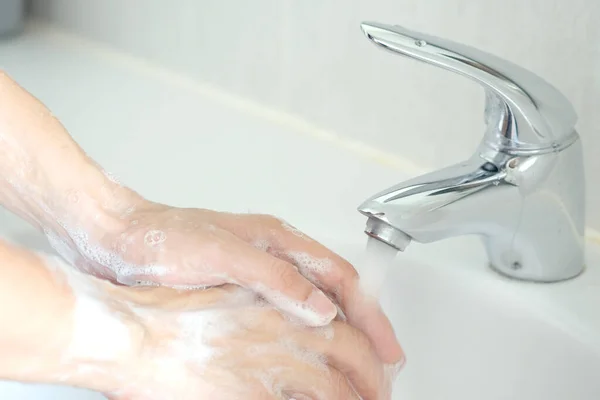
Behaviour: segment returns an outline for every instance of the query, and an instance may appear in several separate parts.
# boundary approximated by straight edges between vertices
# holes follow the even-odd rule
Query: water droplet
[[[423,46],[427,45],[427,42],[424,40],[416,40],[415,43],[415,45],[419,47],[423,47]]]

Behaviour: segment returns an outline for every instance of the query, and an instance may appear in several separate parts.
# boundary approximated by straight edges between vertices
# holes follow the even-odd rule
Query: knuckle
[[[340,338],[342,342],[346,342],[355,349],[359,350],[355,354],[371,354],[371,343],[364,333],[363,333],[358,329],[351,326],[346,323],[339,321],[333,321],[332,323],[334,327],[335,333],[335,338]]]
[[[294,288],[299,284],[298,273],[296,269],[292,266],[288,264],[281,262],[276,261],[274,267],[273,266],[274,274],[279,284],[278,286],[284,291],[288,291]]]

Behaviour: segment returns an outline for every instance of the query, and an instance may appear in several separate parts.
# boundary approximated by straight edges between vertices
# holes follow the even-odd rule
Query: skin
[[[78,271],[57,258],[48,258],[0,241],[0,320],[4,322],[0,335],[0,378],[76,386],[102,392],[112,399],[180,400],[201,398],[222,399],[281,399],[285,398],[336,399],[388,399],[391,379],[366,336],[345,322],[335,320],[324,328],[315,328],[291,321],[251,291],[232,285],[193,291],[179,291],[167,288],[119,286]],[[93,302],[97,305],[86,309],[84,325],[78,320],[77,305]],[[77,326],[101,332],[95,335],[77,336]],[[211,351],[210,357],[193,357],[206,348]],[[220,324],[212,330],[206,322],[212,318]],[[92,326],[96,321],[105,321],[103,326]],[[189,322],[196,328],[190,337]],[[120,337],[113,335],[118,324]]]
[[[43,232],[60,255],[79,270],[116,284],[173,287],[236,285],[249,290],[268,301],[275,309],[312,327],[325,326],[343,320],[366,337],[382,364],[396,365],[403,362],[404,355],[389,321],[375,300],[363,295],[359,289],[359,277],[352,265],[329,249],[271,215],[232,214],[203,209],[183,209],[153,202],[114,181],[75,142],[62,125],[44,105],[5,74],[0,71],[0,204],[23,218]],[[302,264],[294,254],[303,254],[322,263],[327,268],[313,269]]]
[[[5,74],[0,71],[0,203],[46,232],[67,256],[84,271],[127,284],[139,281],[164,285],[216,285],[224,283],[235,283],[255,290],[267,299],[274,300],[275,294],[313,309],[319,318],[317,325],[327,324],[336,314],[335,302],[342,307],[351,324],[364,331],[375,345],[382,360],[387,363],[398,363],[404,356],[388,320],[375,301],[369,301],[358,291],[358,276],[351,264],[319,243],[300,233],[276,218],[266,215],[237,215],[201,209],[182,209],[152,202],[113,181],[74,141],[62,125],[45,106]],[[290,251],[302,251],[314,257],[331,259],[331,267],[326,271],[303,276],[286,253]],[[111,259],[100,259],[82,248],[81,240],[75,240],[85,231],[86,245],[114,255]],[[167,236],[159,248],[147,245],[146,235],[150,232],[160,232]],[[139,268],[138,273],[125,275],[114,267],[116,259]],[[144,273],[144,267],[158,263],[167,270],[160,276]],[[297,309],[283,307],[286,312],[302,317]],[[267,246],[259,250],[252,245],[258,242],[265,242]]]

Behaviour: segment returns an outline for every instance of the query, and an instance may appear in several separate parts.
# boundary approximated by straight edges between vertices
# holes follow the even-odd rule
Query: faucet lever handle
[[[527,70],[500,58],[468,46],[425,34],[412,31],[402,27],[369,22],[364,22],[360,25],[368,39],[392,52],[407,56],[460,74],[480,83],[486,90],[486,123],[485,142],[496,150],[512,154],[540,153],[556,150],[569,145],[578,137],[574,129],[577,118],[574,108],[565,96],[550,84],[538,76]]]

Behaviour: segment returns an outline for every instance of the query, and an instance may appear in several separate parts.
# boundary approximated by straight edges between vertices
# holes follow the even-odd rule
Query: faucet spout
[[[583,272],[585,204],[580,141],[559,152],[534,156],[508,157],[498,165],[481,158],[485,153],[481,152],[466,162],[424,175],[389,188],[373,196],[359,206],[359,211],[369,218],[365,233],[403,251],[410,242],[428,243],[456,236],[471,234],[480,235],[487,250],[491,267],[505,275],[520,279],[542,282],[553,282],[571,278]]]
[[[499,185],[506,175],[506,171],[501,171],[493,164],[477,157],[468,162],[430,173],[394,186],[374,195],[359,206],[358,210],[366,216],[380,220],[403,231],[420,242],[426,243],[449,236],[439,228],[433,235],[429,227],[429,234],[424,234],[423,229],[437,220],[431,216],[438,212],[443,212],[448,219],[447,211],[453,203],[491,187]],[[452,233],[456,233],[456,227],[452,227]]]
[[[466,198],[488,196],[486,191],[504,182],[506,171],[500,170],[493,164],[478,157],[474,157],[467,162],[427,174],[389,188],[369,198],[359,206],[358,211],[369,218],[365,232],[403,251],[411,239],[423,243],[427,243],[464,233],[483,233],[481,227],[473,226],[472,220],[480,217],[473,214],[465,215],[455,212],[461,208]],[[381,233],[386,225],[404,234],[394,233],[389,232],[381,238]],[[456,206],[457,201],[463,202]]]

